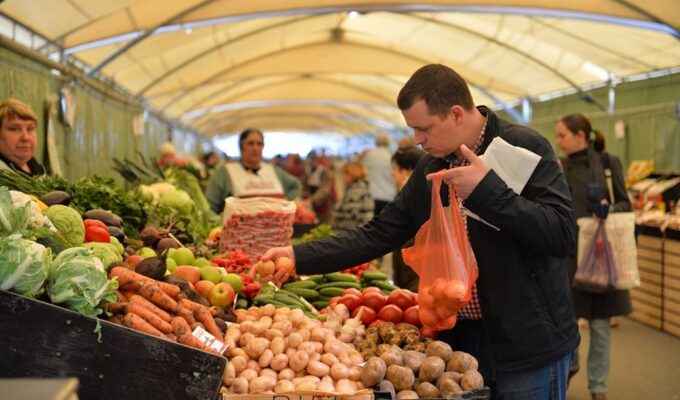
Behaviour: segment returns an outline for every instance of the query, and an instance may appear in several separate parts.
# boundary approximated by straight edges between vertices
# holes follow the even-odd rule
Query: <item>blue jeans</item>
[[[606,382],[608,377],[610,366],[610,339],[611,327],[609,318],[601,319],[589,319],[590,341],[587,363],[588,388],[591,394],[607,393],[607,386]],[[571,369],[578,369],[579,360],[577,347],[574,353],[574,364]]]
[[[572,360],[572,352],[557,361],[546,366],[522,372],[504,373],[500,372],[496,374],[496,400],[566,400],[567,382],[568,374]]]

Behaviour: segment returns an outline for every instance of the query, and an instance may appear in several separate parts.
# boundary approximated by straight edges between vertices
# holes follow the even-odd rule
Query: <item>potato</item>
[[[437,380],[445,370],[445,362],[441,358],[434,356],[428,357],[423,362],[420,368],[419,377],[421,381],[432,382]]]
[[[438,357],[444,360],[444,362],[448,362],[452,355],[452,350],[450,345],[444,342],[440,341],[433,341],[427,346],[426,353],[429,358],[433,356]]]
[[[396,390],[410,390],[413,386],[415,379],[413,372],[409,368],[396,365],[392,365],[387,368],[386,378],[394,385]]]
[[[439,397],[439,391],[436,386],[429,382],[421,382],[415,386],[416,391],[420,399],[421,398],[428,398],[433,399]]]
[[[273,358],[273,352],[269,349],[267,349],[263,351],[258,360],[258,365],[259,363],[260,368],[265,368],[269,366],[271,361]]]
[[[290,381],[294,378],[296,374],[295,371],[290,368],[285,368],[278,373],[278,379],[279,381],[286,380]]]
[[[440,377],[437,379],[436,386],[439,387],[443,381],[449,379],[453,380],[457,383],[460,384],[460,379],[461,381],[462,374],[452,371],[448,371],[443,373],[442,373]]]
[[[292,332],[286,339],[288,348],[293,348],[297,349],[300,344],[303,343],[303,336],[298,332]]]
[[[320,361],[329,366],[330,367],[339,363],[339,362],[338,358],[334,355],[330,353],[325,353],[320,356]]]
[[[398,391],[396,398],[398,400],[414,399],[418,399],[419,398],[417,393],[411,390],[404,390],[399,392]]]
[[[391,351],[383,352],[380,356],[380,357],[385,363],[388,367],[392,365],[395,365],[402,366],[402,357],[401,353],[393,350],[389,350]]]
[[[275,356],[271,360],[270,364],[271,368],[275,371],[281,371],[287,367],[288,365],[288,357],[284,354],[279,354]]]
[[[448,398],[462,393],[463,391],[459,385],[455,381],[448,379],[450,380],[444,380],[439,387],[440,397],[444,398]]]
[[[402,354],[402,361],[403,365],[409,368],[416,374],[418,373],[424,360],[428,357],[422,353],[414,351],[403,351]]]
[[[284,393],[291,392],[295,390],[295,385],[289,380],[279,380],[275,387],[274,388],[274,392],[278,394]]]
[[[231,386],[236,376],[236,372],[233,363],[228,363],[224,373],[223,376],[223,385],[227,386]]]
[[[475,370],[467,370],[462,376],[460,385],[463,390],[468,391],[477,389],[482,388],[484,384],[483,382],[483,378],[479,372]]]
[[[301,371],[305,369],[308,363],[310,358],[308,353],[303,351],[298,351],[289,358],[289,364],[290,368],[297,372],[297,371]]]
[[[382,358],[375,357],[367,361],[363,369],[361,376],[361,381],[365,387],[369,388],[373,387],[379,383],[385,378],[387,366]]]
[[[236,356],[236,357],[231,358],[229,365],[233,365],[236,374],[240,373],[242,371],[246,368],[247,361],[244,357],[240,356]]]
[[[311,375],[319,377],[323,377],[330,374],[330,367],[323,363],[319,361],[312,361],[310,360],[307,365],[306,370]]]
[[[272,389],[274,385],[274,380],[269,377],[258,377],[250,382],[249,393],[255,393],[264,391]]]
[[[336,381],[340,380],[341,379],[347,379],[349,376],[349,369],[345,364],[339,363],[337,363],[330,366],[330,374],[332,378]],[[323,361],[323,357],[322,355],[322,359]]]
[[[258,377],[259,373],[253,369],[248,368],[244,370],[243,370],[234,381],[234,384],[238,383],[238,378],[243,378],[247,380],[248,383]]]
[[[252,359],[259,358],[262,353],[269,347],[270,342],[268,339],[256,337],[248,341],[245,345],[245,351]],[[240,337],[242,339],[249,334],[245,334]]]
[[[471,369],[477,370],[478,366],[478,362],[474,357],[467,353],[458,351],[452,353],[451,359],[448,361],[446,371],[452,371],[461,373],[461,374]]]
[[[380,356],[381,355],[385,352],[386,352],[392,349],[392,345],[388,344],[379,344],[376,353],[376,355]]]
[[[396,392],[394,386],[391,382],[387,380],[384,380],[379,383],[378,390],[381,392],[386,392],[390,394],[390,399],[395,399],[396,397]]]
[[[234,379],[233,383],[230,388],[230,392],[232,393],[239,394],[244,394],[248,393],[249,389],[249,381],[244,377],[239,377]]]
[[[354,393],[357,389],[356,386],[353,381],[351,381],[347,379],[341,379],[335,384],[335,388],[338,393],[346,394],[350,394]]]

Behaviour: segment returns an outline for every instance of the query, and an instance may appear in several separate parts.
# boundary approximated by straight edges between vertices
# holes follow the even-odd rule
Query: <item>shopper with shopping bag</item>
[[[356,229],[325,239],[302,245],[270,249],[263,259],[274,259],[284,256],[294,259],[298,275],[335,271],[373,259],[399,247],[418,232],[431,215],[431,183],[427,176],[445,169],[440,198],[445,207],[456,201],[465,215],[463,219],[478,266],[479,274],[468,304],[458,312],[452,335],[440,331],[440,338],[449,339],[454,348],[469,352],[479,360],[479,370],[497,399],[565,399],[567,375],[573,352],[580,340],[572,308],[564,260],[575,246],[575,223],[567,185],[549,141],[530,128],[499,119],[487,106],[475,107],[467,83],[453,69],[438,64],[425,66],[416,71],[401,90],[397,101],[407,124],[415,131],[415,143],[422,146],[429,154],[424,156],[402,190],[373,220]],[[517,193],[479,157],[496,137],[535,154],[538,158],[533,173]],[[436,270],[442,266],[434,261],[429,269]],[[456,195],[449,191],[449,184],[455,188]]]
[[[606,220],[609,214],[628,211],[631,207],[625,188],[621,164],[618,158],[606,153],[598,153],[591,144],[596,136],[589,120],[581,114],[572,114],[562,118],[556,125],[556,145],[568,156],[561,161],[572,195],[573,206],[576,218],[591,218],[590,224],[599,224],[599,220]],[[602,292],[595,292],[574,287],[572,294],[576,317],[588,319],[591,337],[587,363],[588,377],[588,387],[593,399],[605,399],[609,369],[610,337],[610,317],[629,314],[632,310],[630,297],[627,290],[613,290]],[[567,264],[569,275],[572,279],[576,273],[578,263],[583,257],[585,247],[583,240],[590,241],[593,237],[585,238],[579,233],[579,246],[582,250],[580,258],[576,250],[569,256]],[[580,368],[577,350],[569,377],[574,375]],[[611,170],[611,190],[609,187],[605,173],[606,168]]]

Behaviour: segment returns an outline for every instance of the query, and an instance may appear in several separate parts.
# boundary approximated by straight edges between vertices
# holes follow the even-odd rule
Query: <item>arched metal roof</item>
[[[90,66],[90,74],[101,73],[157,109],[209,136],[234,133],[252,125],[267,130],[332,131],[347,135],[405,126],[394,103],[398,90],[416,69],[426,63],[444,63],[454,68],[469,81],[477,104],[498,105],[569,89],[680,66],[680,4],[675,0],[603,0],[591,1],[525,0],[427,1],[415,3],[395,0],[276,1],[264,0],[121,0],[109,2],[94,0],[51,0],[47,2],[8,0],[0,4],[0,12],[61,45],[65,51]]]

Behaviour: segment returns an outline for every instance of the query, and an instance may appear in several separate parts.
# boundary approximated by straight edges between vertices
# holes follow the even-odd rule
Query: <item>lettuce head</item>
[[[51,251],[42,245],[32,241],[21,238],[19,234],[6,237],[0,237],[0,289],[5,290],[11,290],[25,296],[33,297],[41,292],[44,283],[48,275],[48,271],[51,259]]]
[[[51,205],[45,212],[45,214],[63,236],[69,246],[80,246],[83,244],[85,237],[85,230],[84,223],[80,214],[74,209],[70,207],[62,205]]]

